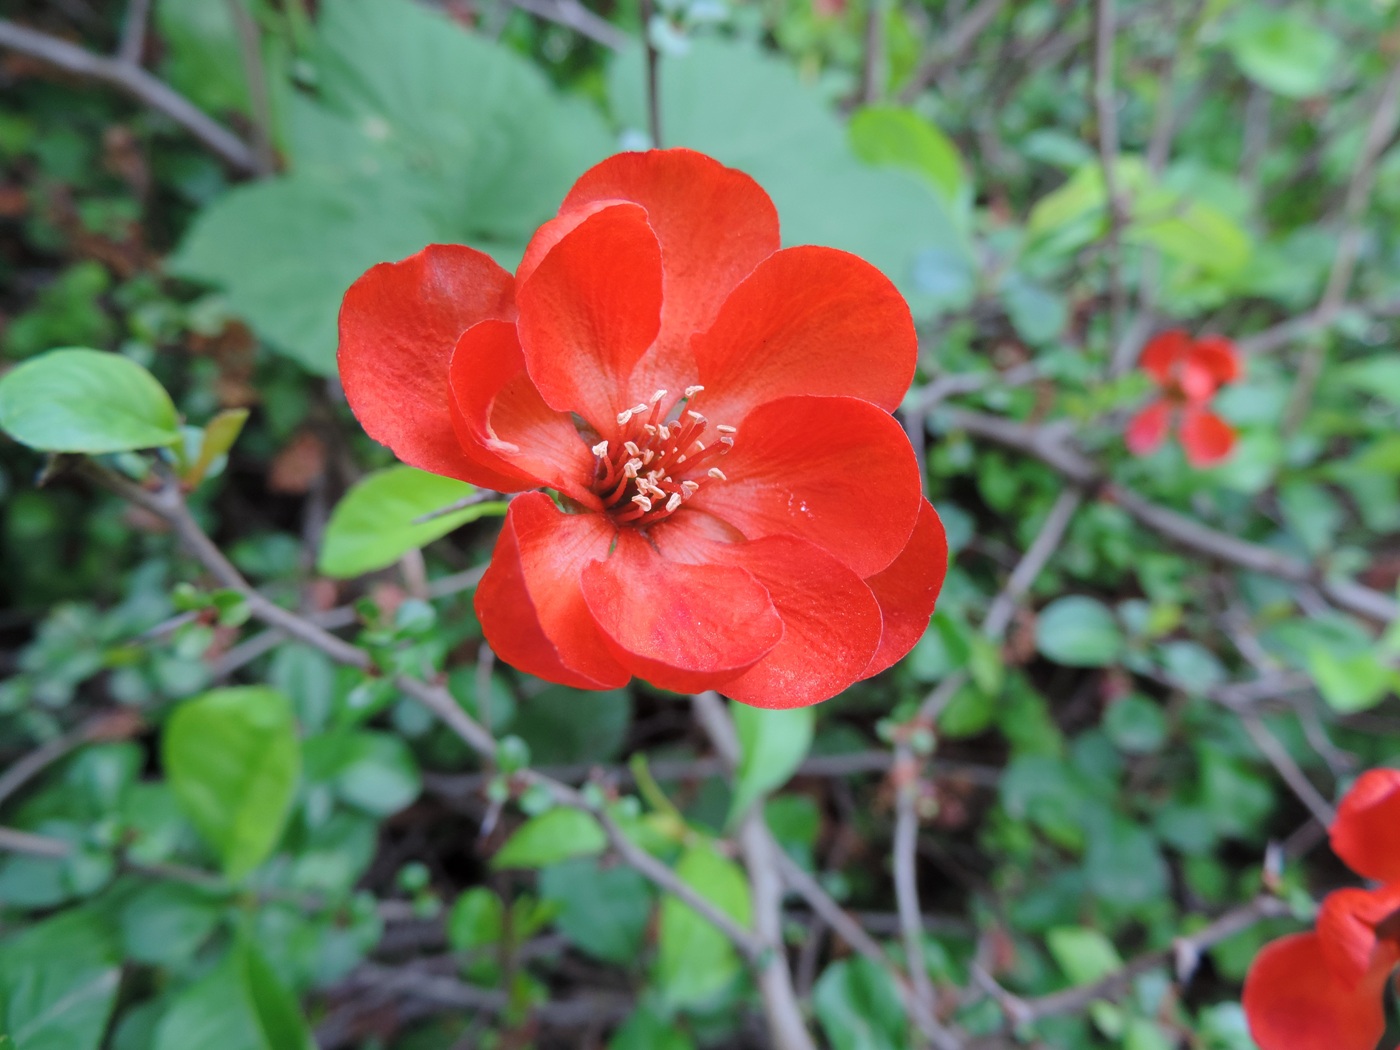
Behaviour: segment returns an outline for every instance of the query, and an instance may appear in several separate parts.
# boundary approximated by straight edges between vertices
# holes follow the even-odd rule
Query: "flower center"
[[[674,404],[676,415],[668,418],[666,390],[658,390],[651,399],[617,414],[618,436],[614,441],[604,440],[591,447],[596,459],[592,491],[598,495],[615,522],[646,526],[670,516],[711,480],[728,480],[716,462],[734,446],[736,427],[712,424],[693,407],[704,387],[697,385],[685,388],[683,397]]]

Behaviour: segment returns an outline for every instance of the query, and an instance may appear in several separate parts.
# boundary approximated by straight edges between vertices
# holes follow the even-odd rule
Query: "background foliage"
[[[1331,805],[1359,769],[1395,760],[1400,498],[1400,242],[1400,81],[1394,1],[932,0],[664,0],[645,28],[659,56],[662,135],[751,172],[776,199],[787,243],[829,243],[864,255],[900,285],[921,325],[922,369],[902,411],[956,555],[931,629],[902,665],[809,712],[733,711],[733,749],[690,701],[641,688],[585,695],[495,665],[469,601],[504,505],[484,500],[416,525],[419,516],[472,496],[470,487],[397,466],[354,425],[334,380],[334,316],[343,290],[365,267],[436,241],[469,242],[510,266],[585,166],[647,142],[642,13],[627,0],[588,11],[571,0],[275,0],[13,3],[0,26],[0,423],[17,442],[0,443],[0,1032],[21,1050],[249,1050],[768,1046],[756,968],[715,917],[763,930],[745,811],[761,812],[788,895],[780,929],[803,1010],[836,1050],[884,1050],[949,1036],[955,1046],[1245,1050],[1238,984],[1258,944],[1310,916],[1313,899],[1345,877],[1324,846]],[[1147,336],[1172,325],[1237,339],[1247,375],[1216,402],[1241,439],[1223,466],[1192,470],[1174,443],[1144,460],[1127,457],[1122,428],[1151,385],[1131,367]],[[176,473],[190,491],[190,519],[156,503],[133,506],[89,483]],[[489,762],[442,723],[443,696],[499,742]],[[169,525],[211,534],[231,559],[226,571],[174,543]],[[158,78],[220,124],[211,131],[150,91]],[[274,618],[279,607],[354,644],[336,650]],[[712,904],[709,917],[656,886],[656,868]],[[109,65],[75,67],[77,46]]]

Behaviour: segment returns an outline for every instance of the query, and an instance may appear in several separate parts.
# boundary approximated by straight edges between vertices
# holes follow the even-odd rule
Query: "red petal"
[[[557,489],[593,509],[602,509],[596,497],[587,487],[595,461],[569,415],[552,410],[543,400],[527,373],[513,323],[485,320],[463,333],[451,360],[450,376],[459,438],[463,449],[483,464],[503,473],[520,475],[524,480],[514,488],[543,485]]]
[[[1400,769],[1373,769],[1362,774],[1341,802],[1330,833],[1332,850],[1354,871],[1365,878],[1383,881],[1400,880]]]
[[[755,406],[779,398],[801,394],[858,397],[891,411],[898,406],[914,374],[918,341],[907,304],[884,274],[857,256],[826,247],[796,247],[773,254],[734,290],[722,307],[712,328],[694,341],[693,348],[705,392],[698,401],[704,413],[719,423],[737,424]]]
[[[559,240],[517,290],[520,341],[530,375],[547,404],[562,412],[576,411],[604,435],[615,430],[614,416],[634,402],[630,381],[634,365],[656,337],[661,307],[661,251],[642,207],[621,203],[593,214]],[[650,397],[651,389],[635,397]]]
[[[391,448],[402,461],[423,469],[495,488],[502,480],[463,454],[454,432],[448,383],[448,364],[459,336],[469,327],[487,318],[509,319],[513,316],[511,276],[483,253],[462,246],[434,245],[400,262],[379,264],[367,271],[347,291],[340,312],[338,362],[342,385],[352,410],[370,436]]]
[[[1326,968],[1316,933],[1291,935],[1266,945],[1256,957],[1247,976],[1243,993],[1243,1004],[1252,1036],[1262,1050],[1374,1050],[1385,1028],[1382,994],[1386,974],[1355,985],[1338,979]]]
[[[601,628],[611,652],[622,665],[661,688],[679,692],[696,692],[719,686],[751,666],[776,646],[785,629],[766,590],[748,571],[733,564],[696,564],[667,560],[634,529],[620,530],[616,546],[606,561],[590,563],[582,573],[582,590],[590,613]]]
[[[579,575],[588,563],[606,557],[616,534],[610,522],[600,514],[562,514],[543,493],[530,493],[513,500],[490,564],[475,594],[475,608],[488,642],[501,658],[519,670],[553,682],[586,689],[615,688],[625,684],[631,675],[609,656],[602,637],[587,610],[579,585]]]
[[[707,482],[689,504],[723,519],[751,540],[773,535],[792,535],[812,541],[845,562],[862,579],[884,570],[906,546],[921,507],[920,467],[904,431],[890,415],[869,402],[845,397],[789,397],[762,405],[749,414],[738,431],[733,451],[719,461],[728,480]]]
[[[1200,368],[1208,372],[1219,386],[1237,381],[1243,375],[1243,363],[1234,342],[1222,336],[1206,336],[1196,340],[1190,353],[1190,358]]]
[[[865,581],[879,603],[883,616],[883,632],[878,650],[860,677],[868,678],[886,669],[906,655],[928,628],[948,567],[948,550],[945,532],[937,513],[928,501],[924,500],[913,532],[906,547],[886,569]]]
[[[1229,455],[1234,446],[1235,436],[1233,429],[1215,414],[1203,408],[1188,407],[1183,410],[1180,438],[1188,461],[1193,467],[1202,468],[1218,463]]]
[[[1364,980],[1367,973],[1377,967],[1387,974],[1400,959],[1400,947],[1377,928],[1389,930],[1390,921],[1400,910],[1400,881],[1374,890],[1351,888],[1334,891],[1324,901],[1317,918],[1317,933],[1324,959],[1332,973],[1342,980],[1353,983]]]
[[[831,698],[863,676],[880,645],[882,621],[879,603],[867,585],[843,563],[812,543],[791,537],[775,536],[730,546],[723,554],[728,562],[746,568],[766,587],[785,629],[780,642],[765,657],[738,678],[719,687],[720,692],[740,702],[762,708],[788,708],[806,706]]]
[[[1136,456],[1145,456],[1159,448],[1165,439],[1170,425],[1171,407],[1166,401],[1158,400],[1146,406],[1131,420],[1125,432],[1125,443],[1129,451]]]
[[[773,204],[761,187],[745,174],[689,149],[617,154],[584,173],[565,200],[558,218],[543,226],[532,241],[517,273],[522,282],[554,243],[595,210],[620,200],[643,206],[662,249],[663,301],[660,332],[654,347],[641,362],[635,384],[642,388],[678,390],[695,381],[696,371],[689,344],[692,336],[709,328],[721,304],[735,286],[763,260],[780,248],[778,217]]]
[[[1166,386],[1173,383],[1175,368],[1191,348],[1192,342],[1188,334],[1181,329],[1170,329],[1157,334],[1146,344],[1139,358],[1139,366],[1153,376],[1160,385]]]

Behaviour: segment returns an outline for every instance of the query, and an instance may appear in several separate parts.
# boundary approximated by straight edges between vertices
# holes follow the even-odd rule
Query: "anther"
[[[668,392],[664,389],[658,389],[653,395],[649,403],[654,406],[660,402],[665,397]]]
[[[629,440],[623,443],[623,447],[632,457],[636,457],[642,454],[640,449],[635,442]],[[603,442],[604,446],[606,446],[606,442]]]
[[[683,501],[681,493],[673,493],[666,502],[665,506],[666,512],[674,512],[680,506]]]
[[[693,385],[685,388],[684,393],[686,398],[691,398],[706,389],[701,385]]]
[[[625,426],[631,419],[633,415],[633,410],[629,409],[617,414],[616,419],[618,426]]]
[[[688,410],[686,414],[698,422],[706,422],[705,417],[701,414],[692,410]]]
[[[606,457],[608,452],[609,444],[607,440],[601,441],[591,449],[595,456],[602,458]]]
[[[657,435],[664,441],[670,439],[671,435],[670,429],[666,425],[662,424],[657,427]]]
[[[652,501],[646,496],[640,494],[631,498],[631,502],[638,505],[644,512],[650,512],[653,507]]]
[[[656,437],[658,432],[656,426],[651,424],[645,424],[643,428],[646,433],[653,437]]]
[[[737,433],[737,428],[733,426],[722,424],[716,424],[716,430],[723,434],[731,435]]]
[[[727,477],[721,469],[717,467],[713,467],[707,472],[709,476],[718,480],[726,481]]]
[[[693,495],[700,487],[699,483],[692,480],[681,481],[681,486],[683,497],[687,498]]]
[[[639,459],[634,458],[628,460],[623,469],[624,475],[630,479],[635,479],[640,469],[643,465]]]

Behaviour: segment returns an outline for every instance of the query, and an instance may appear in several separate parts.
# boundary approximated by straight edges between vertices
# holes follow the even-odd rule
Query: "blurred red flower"
[[[1385,1029],[1383,994],[1386,982],[1400,960],[1400,770],[1382,769],[1365,772],[1343,800],[1330,832],[1332,849],[1355,873],[1380,884],[1374,889],[1346,888],[1333,892],[1323,901],[1314,932],[1291,935],[1268,944],[1255,959],[1245,982],[1243,1004],[1253,1037],[1262,1050],[1374,1050]]]
[[[1221,385],[1236,381],[1242,373],[1241,360],[1231,340],[1212,335],[1194,341],[1182,330],[1167,330],[1153,337],[1143,350],[1138,364],[1157,382],[1161,393],[1129,422],[1125,437],[1130,452],[1140,456],[1153,452],[1163,443],[1175,417],[1179,416],[1180,439],[1188,460],[1193,467],[1206,467],[1226,458],[1234,446],[1234,430],[1206,407]]]
[[[482,253],[462,246],[432,246],[404,261],[374,266],[349,289],[340,312],[339,367],[348,402],[369,434],[414,466],[506,492],[545,488],[513,500],[475,603],[484,632],[498,655],[524,672],[579,688],[614,688],[636,675],[666,689],[689,692],[713,688],[750,705],[785,708],[818,702],[898,661],[925,630],[946,570],[947,550],[940,520],[921,493],[921,466],[892,415],[914,374],[917,341],[907,306],[885,276],[856,256],[824,247],[780,248],[777,214],[755,181],[697,152],[670,150],[617,155],[586,172],[528,246],[514,278]]]

